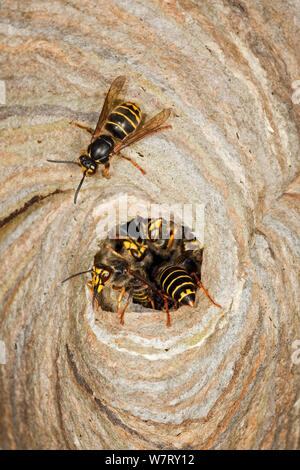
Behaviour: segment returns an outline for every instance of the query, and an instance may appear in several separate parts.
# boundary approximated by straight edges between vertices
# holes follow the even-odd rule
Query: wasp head
[[[113,272],[111,268],[105,265],[97,264],[98,265],[93,265],[92,270],[92,286],[94,290],[96,293],[100,293],[109,280]]]
[[[97,169],[97,164],[92,158],[87,155],[81,155],[78,160],[82,170],[84,174],[89,175],[91,175],[95,173]]]
[[[137,240],[133,240],[129,237],[127,237],[127,239],[123,241],[123,243],[124,247],[128,250],[133,257],[134,258],[138,260],[142,260],[145,257],[147,249],[147,245],[142,242],[138,242]]]

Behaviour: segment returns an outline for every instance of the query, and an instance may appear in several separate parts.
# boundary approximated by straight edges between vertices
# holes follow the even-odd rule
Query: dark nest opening
[[[194,306],[196,291],[200,284],[203,247],[189,228],[179,224],[175,224],[173,220],[143,218],[139,216],[124,224],[117,226],[101,244],[99,251],[95,254],[91,286],[91,290],[97,303],[106,311],[118,312],[122,322],[126,308],[130,305],[130,309],[140,311],[145,309],[165,310],[174,310],[183,305]]]

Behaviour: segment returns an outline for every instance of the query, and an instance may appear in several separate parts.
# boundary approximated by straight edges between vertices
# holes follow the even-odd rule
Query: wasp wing
[[[103,107],[101,112],[95,129],[93,133],[92,140],[93,141],[100,135],[103,125],[118,96],[119,93],[123,87],[125,82],[126,78],[125,76],[118,76],[112,83],[108,92],[105,99]]]
[[[168,119],[171,113],[171,109],[165,109],[159,113],[145,123],[143,127],[139,129],[132,134],[131,134],[115,146],[114,153],[118,153],[124,148],[139,140],[140,140],[147,136],[172,126],[165,126],[161,127],[164,122]]]

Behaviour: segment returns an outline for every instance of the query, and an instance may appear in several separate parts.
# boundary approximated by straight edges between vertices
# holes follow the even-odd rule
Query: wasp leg
[[[124,286],[120,288],[120,293],[118,297],[118,314],[120,318],[120,323],[123,324],[124,324],[124,318],[123,320],[124,315],[123,311],[121,311],[121,303],[125,293],[126,287]],[[119,290],[117,286],[114,286],[114,289]],[[121,314],[123,313],[123,315]]]
[[[103,173],[103,176],[107,179],[111,178],[110,177],[110,175],[108,173],[110,167],[110,163],[109,162],[105,164],[105,167],[102,173]]]
[[[168,241],[167,248],[168,249],[170,248],[173,242],[174,238],[174,231],[172,231],[172,233]]]
[[[124,322],[124,315],[127,308],[130,302],[132,295],[131,291],[128,296],[126,304],[122,311],[120,315],[120,322],[123,326]]]
[[[155,304],[153,299],[152,299],[149,295],[148,300],[151,304],[153,311],[155,308]]]
[[[159,296],[160,296],[164,303],[167,317],[167,321],[166,326],[169,327],[170,327],[171,323],[170,321],[170,317],[168,305],[167,299],[164,295],[160,290],[157,290]]]
[[[70,124],[73,125],[74,125],[80,128],[85,130],[91,134],[93,134],[94,130],[92,128],[85,126],[82,125],[74,121],[71,121]]]
[[[91,281],[87,281],[86,284],[92,296],[93,299],[94,294],[94,290],[92,286],[92,282]],[[95,309],[98,310],[99,306],[97,299],[95,297]]]
[[[202,283],[199,279],[196,273],[191,273],[191,275],[196,281],[196,283],[198,287],[203,289],[204,292],[211,302],[213,304],[219,308],[222,308],[222,306],[221,306],[215,302],[214,301],[205,288]]]
[[[119,153],[114,154],[116,155],[131,162],[134,166],[140,170],[143,175],[147,174],[146,173],[146,171],[140,166],[130,158],[125,156],[119,152]]]

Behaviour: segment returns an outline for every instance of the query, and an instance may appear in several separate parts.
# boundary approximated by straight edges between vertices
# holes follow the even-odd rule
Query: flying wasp
[[[99,164],[104,164],[103,175],[107,179],[110,177],[108,173],[110,165],[109,161],[111,156],[116,155],[130,162],[145,175],[146,171],[130,158],[119,153],[126,147],[142,139],[147,136],[171,127],[172,126],[161,126],[170,116],[171,109],[165,109],[146,122],[142,127],[139,127],[142,117],[141,111],[138,104],[130,102],[124,102],[118,105],[116,103],[119,94],[123,87],[126,78],[123,76],[119,76],[113,82],[106,96],[95,130],[74,122],[73,124],[87,131],[92,135],[90,144],[87,149],[79,158],[77,162],[54,160],[47,160],[50,162],[79,165],[82,170],[83,176],[75,192],[74,201],[76,205],[77,198],[85,177],[95,174]]]

